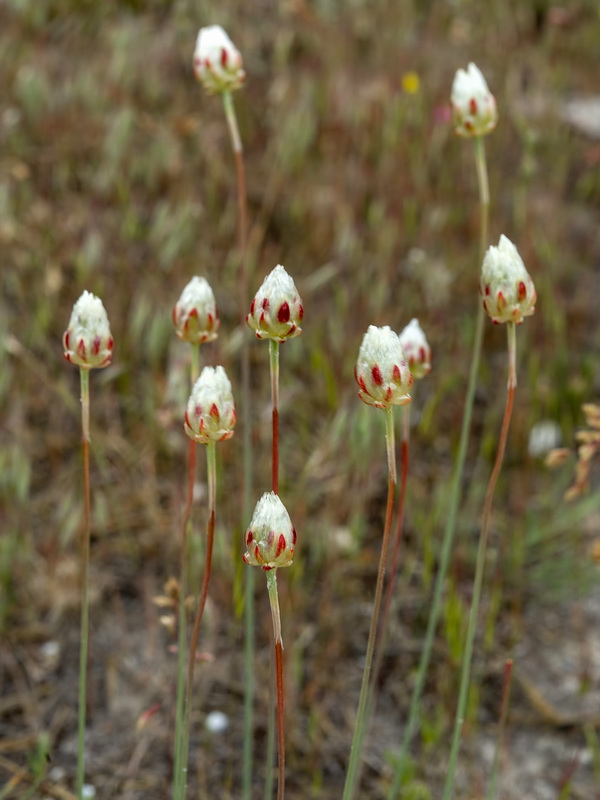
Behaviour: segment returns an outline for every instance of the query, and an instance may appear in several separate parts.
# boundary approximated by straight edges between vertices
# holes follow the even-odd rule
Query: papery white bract
[[[409,392],[413,382],[407,359],[398,336],[389,326],[379,327],[370,325],[363,339],[355,369],[355,378],[359,386],[359,398],[368,404],[384,409],[394,405],[404,405],[412,401]]]
[[[480,292],[483,298],[483,307],[494,323],[512,322],[520,324],[524,318],[534,313],[537,296],[534,284],[514,244],[506,236],[501,235],[498,246],[490,246],[485,255],[482,267],[480,283]]]
[[[258,339],[271,339],[281,342],[299,335],[302,331],[300,324],[303,318],[303,305],[293,280],[282,265],[278,265],[266,277],[252,302],[249,313],[246,318],[247,323],[255,332]]]
[[[222,27],[217,25],[200,28],[196,43],[193,61],[195,75],[210,94],[235,90],[241,87],[245,79],[242,56]]]
[[[284,505],[278,496],[273,492],[263,494],[256,506],[250,525],[245,533],[245,540],[247,551],[242,558],[246,563],[253,566],[259,566],[266,570],[281,567],[291,566],[297,538],[295,529]]]
[[[420,379],[426,376],[431,370],[431,364],[432,356],[431,349],[424,333],[417,319],[415,317],[402,331],[399,335],[399,339],[409,363],[410,370],[414,378]]]
[[[108,317],[101,299],[88,291],[84,291],[73,307],[69,325],[63,336],[64,357],[70,362],[85,369],[105,367],[110,364],[113,346],[113,342]]]
[[[477,66],[473,63],[469,63],[467,70],[459,69],[456,73],[452,87],[451,100],[453,122],[456,134],[467,137],[482,136],[492,131],[496,127],[498,116],[495,98],[490,91],[483,75]]]
[[[194,344],[209,342],[216,338],[220,322],[214,294],[207,280],[203,277],[195,276],[187,284],[173,308],[172,317],[176,333],[181,340]]]
[[[223,366],[212,367],[208,366],[203,369],[193,388],[187,404],[184,422],[184,428],[188,436],[198,443],[202,444],[223,441],[233,436],[236,419],[236,414],[231,385]]]

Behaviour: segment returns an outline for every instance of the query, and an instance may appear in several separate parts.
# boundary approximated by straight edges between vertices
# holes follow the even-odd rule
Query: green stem
[[[394,800],[398,798],[403,778],[406,758],[416,730],[422,694],[433,647],[433,641],[440,615],[444,589],[456,527],[457,514],[471,424],[474,399],[482,347],[485,313],[479,302],[477,315],[474,341],[458,451],[451,489],[448,512],[445,525],[438,569],[425,637],[409,711],[408,721],[405,729],[398,761],[391,788],[388,794],[388,800]],[[490,201],[484,145],[482,137],[476,137],[475,142],[475,154],[479,188],[481,225],[480,232],[479,267],[487,250],[488,233],[489,205]]]
[[[493,499],[497,480],[501,470],[512,412],[516,382],[515,367],[515,323],[508,323],[509,376],[506,405],[500,433],[496,458],[486,492],[482,517],[482,524],[477,555],[472,601],[469,616],[466,640],[463,656],[459,693],[452,744],[443,796],[443,800],[449,800],[452,795],[457,762],[467,704],[471,665],[482,589]]]
[[[81,406],[82,436],[84,509],[83,527],[81,545],[81,609],[80,656],[78,710],[77,769],[76,776],[76,788],[78,800],[83,800],[83,790],[85,770],[85,739],[89,629],[89,581],[91,502],[89,452],[90,435],[89,430],[89,369],[80,368]]]
[[[367,702],[371,671],[379,621],[391,527],[396,481],[396,472],[394,434],[393,405],[386,409],[386,439],[388,466],[388,489],[385,520],[373,609],[365,658],[365,662],[348,768],[344,789],[343,800],[352,800],[355,794],[366,721]]]
[[[285,788],[285,730],[284,707],[283,662],[283,645],[281,631],[281,622],[277,586],[276,569],[266,571],[268,592],[272,615],[275,653],[275,666],[277,710],[278,770],[278,783],[277,800],[284,800]]]
[[[201,624],[207,597],[211,570],[216,510],[216,467],[215,442],[210,442],[206,445],[207,461],[208,495],[208,512],[206,553],[204,571],[196,615],[190,641],[184,709],[184,734],[182,754],[182,771],[186,776],[188,771],[190,726],[192,698],[197,646]],[[185,782],[182,795],[185,799]]]
[[[252,777],[255,633],[254,614],[255,575],[254,570],[245,570],[244,610],[245,628],[244,651],[244,702],[242,800],[251,800]],[[238,198],[238,229],[240,260],[240,275],[239,286],[241,319],[245,316],[249,302],[248,294],[249,272],[247,261],[247,199],[243,148],[231,92],[222,92],[223,104],[235,160]],[[251,513],[251,504],[253,477],[251,426],[250,362],[248,337],[244,336],[242,340],[241,357],[242,386],[241,421],[242,433],[243,495],[241,529],[244,530]]]
[[[200,370],[200,347],[199,343],[191,343],[191,360],[190,371],[191,387],[193,388],[194,385],[199,376]]]
[[[277,495],[279,491],[279,342],[271,339],[269,343],[271,385],[272,407],[272,491]]]

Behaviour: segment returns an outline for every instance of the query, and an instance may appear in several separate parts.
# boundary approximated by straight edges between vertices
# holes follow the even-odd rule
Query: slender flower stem
[[[176,706],[173,799],[177,800],[182,797],[185,790],[186,765],[182,763],[184,731],[183,723],[184,713],[185,683],[185,655],[187,634],[186,615],[187,577],[189,554],[189,526],[191,514],[196,467],[196,446],[194,441],[190,439],[188,450],[188,479],[186,499],[182,523],[180,550],[180,573],[178,607],[178,651]],[[199,344],[191,344],[190,381],[192,388],[199,374]]]
[[[500,761],[503,745],[504,735],[509,705],[512,674],[513,660],[510,658],[505,661],[505,669],[503,685],[501,708],[498,735],[491,776],[487,796],[487,800],[495,800],[500,766]]]
[[[202,619],[207,597],[211,569],[215,524],[216,494],[216,471],[215,442],[210,442],[206,445],[207,459],[208,493],[208,512],[205,566],[196,615],[190,641],[184,708],[184,737],[182,755],[182,770],[187,776],[188,763],[191,711],[191,704],[197,647]],[[183,797],[185,797],[185,782],[184,780]]]
[[[272,491],[277,495],[279,491],[279,342],[271,339],[269,343],[270,349],[270,363],[271,385],[272,407]]]
[[[254,615],[255,570],[245,570],[244,616],[245,620],[244,663],[244,719],[242,800],[251,800],[253,725],[255,630]],[[249,303],[248,294],[249,272],[247,261],[247,198],[243,149],[231,92],[222,92],[223,104],[236,165],[238,204],[238,228],[240,259],[240,275],[239,286],[241,319],[245,315]],[[243,336],[241,351],[242,393],[241,411],[243,476],[242,531],[251,513],[251,503],[253,476],[250,407],[251,405],[250,382],[250,363],[248,337]]]
[[[443,800],[449,800],[452,795],[457,761],[467,703],[471,664],[482,589],[493,499],[497,480],[501,470],[512,412],[516,382],[515,362],[516,358],[516,346],[515,323],[508,323],[508,349],[509,373],[506,405],[500,433],[496,458],[486,492],[482,517],[482,524],[477,556],[473,592],[464,651],[459,692],[452,745],[443,796]]]
[[[365,658],[365,662],[349,762],[343,794],[343,800],[352,800],[355,794],[366,719],[367,702],[371,671],[378,628],[391,529],[396,481],[396,471],[394,433],[393,406],[386,408],[386,439],[388,466],[388,488],[385,521],[371,623]]]
[[[283,645],[281,631],[281,623],[277,587],[276,568],[266,572],[268,592],[272,615],[274,640],[276,684],[277,706],[277,729],[278,751],[278,783],[277,800],[284,800],[285,788],[285,730],[284,707],[283,664]]]
[[[457,515],[471,424],[474,399],[482,347],[485,313],[479,302],[477,315],[474,341],[458,451],[452,482],[449,505],[441,548],[440,559],[423,647],[399,757],[393,781],[388,794],[388,800],[398,799],[404,773],[406,758],[416,730],[422,694],[433,647],[433,641],[440,615],[444,589],[456,527]],[[480,234],[479,265],[481,264],[487,248],[488,234],[489,206],[490,202],[484,144],[482,137],[475,137],[475,154],[479,188],[480,208]]]
[[[83,471],[84,514],[81,544],[81,610],[80,655],[78,709],[78,731],[76,788],[78,800],[83,800],[83,791],[85,768],[85,739],[89,629],[89,571],[90,549],[91,505],[89,452],[90,435],[89,430],[89,369],[80,368],[81,406]]]

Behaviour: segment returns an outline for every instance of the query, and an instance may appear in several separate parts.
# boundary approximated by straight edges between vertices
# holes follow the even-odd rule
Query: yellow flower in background
[[[418,93],[420,89],[420,79],[417,73],[413,71],[409,71],[404,73],[402,77],[402,86],[405,92],[409,94],[413,95]]]

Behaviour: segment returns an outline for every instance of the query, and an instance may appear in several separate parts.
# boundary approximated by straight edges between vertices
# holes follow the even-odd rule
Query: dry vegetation
[[[85,288],[104,298],[116,343],[112,367],[92,376],[92,620],[88,776],[101,798],[158,800],[168,796],[175,661],[154,600],[175,570],[185,478],[186,348],[173,336],[170,309],[192,274],[204,274],[215,290],[222,318],[221,337],[201,352],[207,363],[224,363],[235,384],[242,327],[238,314],[235,177],[220,101],[205,96],[192,77],[191,56],[198,27],[211,22],[223,23],[244,55],[248,85],[235,96],[247,157],[253,292],[277,262],[287,266],[305,302],[304,334],[282,350],[282,493],[300,536],[296,562],[280,581],[287,657],[289,800],[340,798],[364,653],[383,513],[385,461],[382,418],[358,402],[351,371],[367,324],[402,326],[418,315],[434,351],[434,372],[416,388],[405,544],[394,631],[381,678],[381,702],[368,748],[363,797],[384,798],[417,663],[461,416],[477,292],[477,187],[471,146],[453,136],[446,113],[453,72],[473,59],[483,69],[500,108],[500,126],[486,141],[492,197],[491,240],[504,231],[517,245],[539,291],[538,311],[519,333],[520,385],[505,469],[499,486],[470,717],[461,764],[462,797],[480,797],[488,763],[482,742],[493,741],[504,658],[516,652],[532,626],[560,625],[573,650],[574,696],[600,682],[600,660],[586,625],[599,623],[597,569],[589,553],[600,502],[596,493],[567,507],[560,499],[573,474],[548,472],[527,450],[529,431],[540,419],[556,420],[568,446],[583,418],[580,405],[600,394],[598,300],[600,296],[600,143],[561,122],[561,101],[597,90],[598,4],[581,0],[559,9],[538,1],[481,3],[305,0],[191,3],[186,0],[5,0],[0,6],[0,237],[3,268],[0,319],[0,498],[2,518],[0,545],[0,797],[71,798],[75,759],[79,590],[77,540],[81,516],[78,375],[62,358],[61,339],[73,302]],[[221,446],[216,555],[195,712],[198,796],[239,798],[242,689],[242,544],[239,513],[241,440]],[[505,332],[488,326],[455,554],[406,798],[433,798],[447,755],[481,505],[502,411],[505,368]],[[600,702],[563,718],[525,663],[514,693],[508,736],[522,751],[559,729],[557,748],[541,756],[530,786],[513,769],[505,798],[591,797]],[[268,365],[263,344],[252,348],[257,497],[270,480]],[[269,610],[263,590],[258,595],[256,798],[262,797],[269,656]],[[229,731],[211,740],[201,723],[212,708],[229,714]],[[197,559],[201,563],[204,508],[201,491],[195,509]],[[573,764],[573,794],[560,794]],[[47,741],[51,764],[39,758]]]

